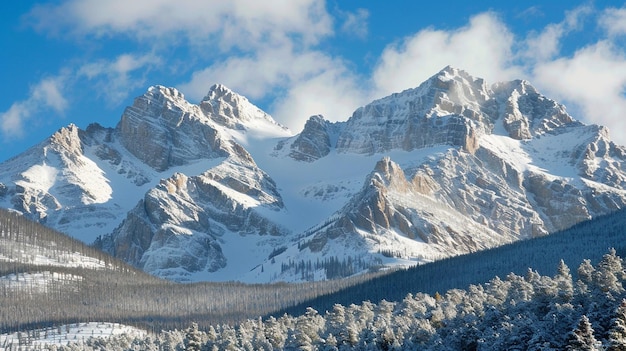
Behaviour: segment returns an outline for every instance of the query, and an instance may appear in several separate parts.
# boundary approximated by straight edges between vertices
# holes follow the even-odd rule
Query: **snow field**
[[[147,335],[146,331],[141,329],[116,323],[93,322],[81,323],[64,325],[52,328],[29,330],[29,331],[4,334],[0,334],[0,350],[19,347],[20,350],[37,350],[54,345],[58,346],[76,342],[83,342],[92,337],[107,337],[124,334],[134,337],[143,337]]]

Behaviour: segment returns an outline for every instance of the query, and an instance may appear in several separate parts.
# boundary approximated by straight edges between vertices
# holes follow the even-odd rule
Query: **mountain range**
[[[154,85],[127,107],[115,129],[93,124],[83,130],[71,124],[23,153],[0,164],[0,205],[97,247],[152,274],[177,281],[239,281],[254,282],[321,280],[392,267],[415,265],[553,233],[592,218],[614,212],[626,205],[626,148],[611,142],[607,128],[581,123],[568,114],[564,106],[540,94],[529,82],[521,80],[491,84],[453,67],[446,67],[416,88],[387,96],[357,109],[346,122],[330,122],[322,116],[311,116],[300,133],[295,135],[249,101],[222,85],[214,85],[198,105],[188,102],[178,90]]]

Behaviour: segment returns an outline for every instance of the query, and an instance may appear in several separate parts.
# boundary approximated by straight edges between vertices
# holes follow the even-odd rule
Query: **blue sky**
[[[191,102],[198,102],[213,83],[222,83],[246,97],[297,133],[310,115],[323,114],[328,120],[346,120],[355,108],[391,93],[414,87],[449,64],[492,82],[526,78],[544,94],[566,104],[570,113],[580,121],[608,126],[614,141],[626,146],[626,5],[621,1],[431,1],[349,1],[282,0],[278,1],[108,0],[61,0],[53,1],[10,1],[0,5],[0,40],[3,48],[0,58],[0,162],[25,150],[71,122],[82,128],[93,122],[114,128],[126,106],[153,84],[177,87]]]

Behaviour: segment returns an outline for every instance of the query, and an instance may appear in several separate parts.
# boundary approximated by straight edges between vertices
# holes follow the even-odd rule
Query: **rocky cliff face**
[[[83,140],[90,137],[73,124],[61,129],[45,141],[25,152],[21,157],[13,158],[2,165],[5,184],[3,197],[9,206],[36,220],[62,230],[72,226],[71,220],[75,214],[80,214],[94,226],[99,227],[106,225],[113,213],[106,210],[99,212],[94,210],[103,208],[103,204],[110,200],[113,190],[103,172],[85,153]]]
[[[511,138],[519,140],[534,138],[532,137],[550,132],[557,128],[577,122],[565,112],[565,107],[541,95],[528,81],[519,80],[510,82],[494,84],[493,91],[499,106],[499,113],[498,117],[502,122],[503,127]]]
[[[337,143],[338,152],[352,152],[366,154],[373,154],[398,149],[409,151],[435,145],[459,146],[470,153],[476,150],[478,136],[491,130],[497,113],[498,107],[491,91],[482,79],[475,79],[468,74],[447,66],[442,72],[415,88],[377,100],[356,110],[349,120]]]
[[[386,265],[410,265],[483,249],[514,241],[548,234],[626,206],[626,149],[611,142],[604,127],[583,125],[567,114],[563,106],[544,96],[525,80],[491,84],[458,69],[447,67],[416,88],[379,99],[356,110],[348,121],[332,123],[319,116],[310,117],[301,133],[293,135],[248,100],[221,85],[214,85],[198,105],[188,103],[176,89],[154,86],[127,108],[115,129],[92,124],[85,131],[71,125],[17,157],[0,165],[0,204],[89,242],[96,240],[98,246],[153,274],[179,281],[210,280],[240,280],[256,282],[326,279],[341,259],[344,276]]]
[[[398,236],[410,239],[415,243],[428,244],[428,250],[441,257],[477,251],[507,242],[541,236],[570,227],[582,221],[611,212],[626,205],[626,197],[619,176],[612,181],[588,181],[585,162],[575,162],[581,146],[572,147],[563,140],[573,140],[582,135],[593,135],[592,128],[581,126],[567,129],[560,134],[543,135],[543,142],[553,146],[551,162],[555,162],[561,171],[566,170],[570,174],[578,173],[581,178],[556,177],[535,167],[521,168],[506,156],[524,158],[529,156],[522,148],[511,155],[502,155],[487,135],[481,139],[485,145],[478,148],[473,154],[456,150],[446,152],[415,167],[402,167],[387,157],[378,162],[362,189],[335,215],[331,224],[310,233],[307,246],[311,251],[321,252],[338,238],[349,236],[365,247],[377,247],[383,250],[397,250],[394,240]],[[418,257],[424,253],[421,245],[405,245],[409,256]],[[598,191],[601,184],[611,184],[611,190]],[[617,158],[612,163],[618,168],[624,158]],[[577,141],[589,146],[588,141]],[[526,144],[529,152],[535,151]]]
[[[211,86],[208,93],[199,104],[200,108],[205,115],[210,116],[213,121],[229,129],[242,130],[248,129],[253,125],[260,122],[266,123],[275,128],[286,131],[286,128],[280,125],[269,115],[251,103],[244,97],[232,91],[223,85],[219,84]]]
[[[136,99],[132,107],[127,107],[117,127],[120,143],[136,157],[144,163],[159,171],[163,171],[173,166],[183,165],[192,160],[208,158],[223,157],[227,155],[226,146],[222,142],[217,130],[211,126],[210,119],[206,117],[198,106],[188,103],[182,94],[175,89],[158,86],[150,88],[143,96]]]
[[[318,115],[310,117],[306,123],[302,132],[298,135],[290,146],[289,157],[299,161],[311,162],[321,158],[329,154],[333,145],[331,143],[335,141],[337,132],[340,126],[332,123],[324,119],[323,116]]]
[[[286,230],[278,224],[267,219],[256,211],[255,207],[262,206],[279,212],[284,206],[271,178],[245,159],[232,157],[218,166],[199,175],[190,177],[178,172],[168,179],[161,180],[159,184],[150,190],[116,230],[100,244],[110,250],[114,255],[143,269],[163,277],[184,280],[191,273],[200,271],[213,272],[225,267],[234,257],[225,257],[220,244],[229,235],[265,235],[280,236],[286,234]]]
[[[527,81],[516,81],[496,84],[490,89],[482,79],[472,77],[466,72],[450,67],[446,68],[417,87],[373,102],[356,110],[339,138],[337,145],[338,151],[371,154],[398,149],[409,151],[435,145],[459,146],[471,154],[478,149],[480,135],[493,133],[496,124],[501,124],[510,137],[518,140],[527,139],[571,123],[578,123],[566,113],[564,106],[542,96]]]

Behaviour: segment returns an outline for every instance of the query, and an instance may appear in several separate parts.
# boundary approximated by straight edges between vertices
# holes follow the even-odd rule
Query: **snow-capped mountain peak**
[[[98,246],[156,275],[180,281],[206,280],[289,281],[332,278],[392,265],[410,265],[487,248],[518,240],[547,234],[626,206],[626,149],[611,142],[605,127],[583,125],[568,114],[564,106],[544,96],[526,80],[490,84],[464,71],[448,66],[415,88],[384,97],[357,109],[347,121],[331,123],[321,116],[311,116],[301,133],[294,136],[249,100],[220,84],[213,85],[200,104],[190,104],[178,90],[154,85],[125,110],[116,128],[106,128],[93,124],[84,131],[71,124],[37,146],[0,165],[0,204],[90,242],[99,235]]]
[[[227,100],[238,99],[243,100],[244,98],[247,102],[247,98],[241,96],[222,84],[216,83],[210,87],[207,94],[202,100],[203,101],[217,100],[221,98],[226,98]]]
[[[155,85],[147,88],[147,93],[155,96],[159,96],[168,97],[173,100],[181,101],[185,99],[184,94],[175,88],[171,87],[167,87],[160,85]]]
[[[208,93],[202,100],[199,105],[203,112],[209,116],[217,123],[230,129],[241,130],[275,129],[283,136],[290,131],[286,128],[280,125],[269,115],[253,104],[246,98],[234,92],[225,86],[220,84],[216,84],[211,86]]]

